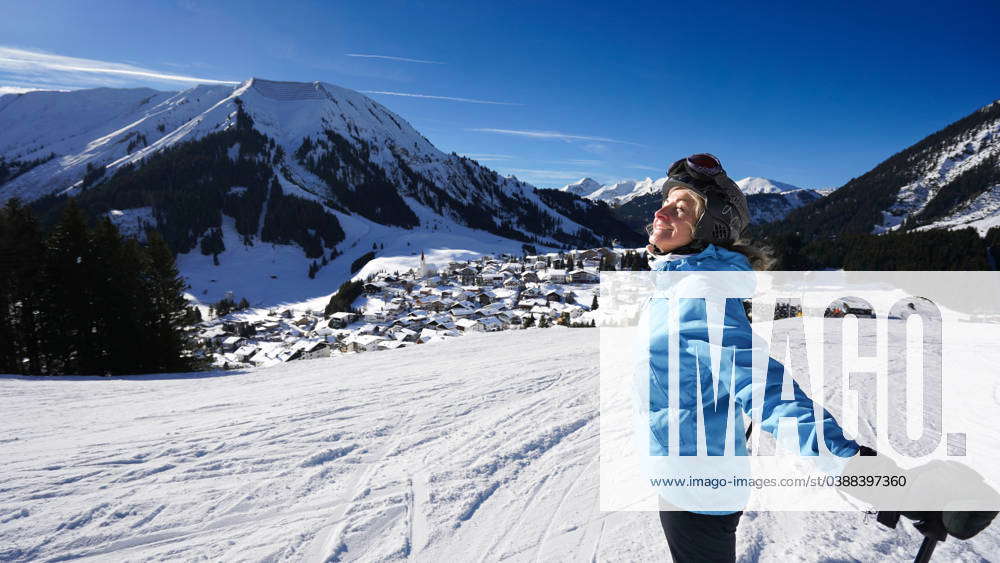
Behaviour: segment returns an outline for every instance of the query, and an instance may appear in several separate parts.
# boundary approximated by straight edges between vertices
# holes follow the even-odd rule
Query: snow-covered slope
[[[981,108],[889,157],[869,171],[854,178],[841,187],[817,201],[791,213],[787,219],[787,228],[807,236],[829,237],[844,234],[878,234],[897,229],[954,228],[973,226],[982,231],[990,225],[996,209],[993,192],[1000,183],[1000,100]]]
[[[3,493],[0,497],[0,561],[87,559],[95,560],[488,561],[663,561],[669,556],[656,513],[601,513],[598,498],[598,330],[553,328],[478,335],[394,351],[299,362],[241,372],[101,378],[0,377],[0,454],[4,461]],[[912,561],[922,538],[907,522],[890,531],[860,512],[747,512],[739,525],[737,547],[740,561]],[[940,560],[989,561],[1000,551],[1000,530],[996,525],[970,541],[947,540],[936,549]],[[973,324],[967,325],[970,346],[993,350]]]
[[[766,178],[756,177],[747,177],[735,182],[746,195],[762,193],[779,193],[803,189],[789,184]]]
[[[813,190],[805,189],[791,189],[793,190],[775,192],[769,191],[750,193],[747,197],[752,223],[767,223],[780,220],[787,216],[791,211],[818,199],[824,196]]]
[[[912,164],[921,172],[915,179],[899,187],[893,202],[883,213],[883,221],[873,229],[877,233],[898,228],[907,217],[925,215],[932,221],[926,228],[938,226],[963,227],[973,222],[982,227],[984,218],[995,214],[997,206],[991,193],[995,186],[991,180],[1000,180],[1000,165],[996,162],[1000,152],[1000,114],[951,135],[938,145],[934,151],[922,156],[921,161]],[[983,167],[994,169],[992,174],[986,174],[985,185],[981,179],[971,192],[972,197],[958,197],[943,214],[940,210],[928,209],[928,205],[949,185],[965,180],[962,175],[976,176],[985,175],[977,169]],[[1000,102],[995,102],[980,112],[999,114],[993,106],[1000,106]]]
[[[950,213],[946,216],[925,226],[918,227],[914,230],[927,230],[937,228],[959,229],[974,228],[984,237],[991,228],[1000,226],[1000,184],[988,188],[978,195],[960,204]]]
[[[597,189],[601,188],[601,184],[587,176],[573,183],[571,183],[559,189],[559,191],[568,192],[583,197],[587,197]]]

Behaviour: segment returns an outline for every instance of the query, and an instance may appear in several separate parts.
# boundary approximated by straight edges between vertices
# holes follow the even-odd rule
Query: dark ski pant
[[[742,512],[726,515],[708,515],[682,511],[659,511],[660,520],[673,560],[678,563],[698,562],[699,563],[732,562],[736,561],[736,531]]]

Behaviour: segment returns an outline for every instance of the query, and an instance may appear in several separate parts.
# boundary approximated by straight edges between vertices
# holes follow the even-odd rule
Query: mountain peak
[[[559,189],[559,191],[569,192],[582,197],[585,197],[602,187],[602,185],[590,177],[585,177],[575,182],[567,185]]]
[[[789,184],[766,178],[758,177],[747,177],[735,182],[746,195],[762,193],[779,193],[803,189],[802,188]]]

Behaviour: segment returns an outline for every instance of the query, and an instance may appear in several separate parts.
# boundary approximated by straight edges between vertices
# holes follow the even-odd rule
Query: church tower
[[[425,258],[424,252],[421,250],[420,258],[419,275],[420,278],[424,278],[428,277],[429,273]]]

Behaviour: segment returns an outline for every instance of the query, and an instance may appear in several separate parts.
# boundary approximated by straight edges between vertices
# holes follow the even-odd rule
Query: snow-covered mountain
[[[586,177],[567,185],[559,189],[559,191],[568,192],[581,197],[587,197],[596,190],[601,188],[601,184],[594,180],[588,177]]]
[[[254,78],[235,86],[199,86],[180,92],[160,92],[148,89],[100,89],[66,92],[33,92],[0,96],[0,202],[14,197],[33,202],[42,210],[59,208],[62,196],[76,196],[78,203],[93,214],[107,214],[126,229],[156,228],[181,255],[182,268],[211,255],[225,267],[204,275],[206,285],[226,276],[229,262],[258,266],[269,261],[283,276],[299,270],[302,279],[311,262],[344,278],[352,261],[391,242],[407,253],[458,243],[457,251],[519,251],[522,244],[544,247],[591,247],[628,236],[629,229],[615,222],[608,211],[586,200],[553,202],[534,187],[511,177],[504,177],[468,158],[441,152],[401,117],[360,93],[331,84],[278,82]],[[195,294],[218,295],[217,286],[195,287]],[[597,216],[607,232],[597,232],[586,222]]]
[[[778,193],[801,190],[802,188],[789,184],[766,178],[756,177],[747,177],[735,182],[745,194],[774,193]]]
[[[855,178],[829,195],[790,214],[787,228],[808,235],[828,236],[849,233],[882,233],[890,230],[976,227],[982,235],[992,226],[1000,224],[1000,109],[1000,101],[996,101],[949,125],[890,157],[866,173]]]
[[[819,199],[824,196],[815,190],[805,189],[792,189],[787,191],[749,193],[747,199],[752,223],[769,223],[783,219],[793,210]]]

